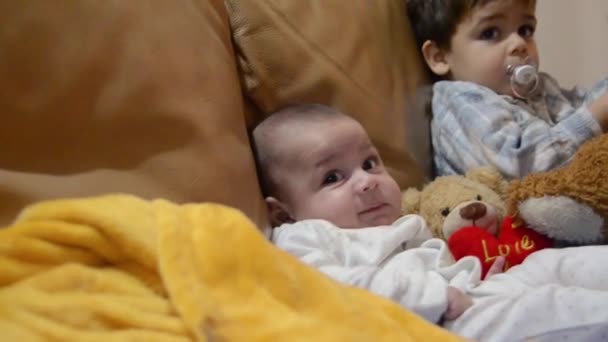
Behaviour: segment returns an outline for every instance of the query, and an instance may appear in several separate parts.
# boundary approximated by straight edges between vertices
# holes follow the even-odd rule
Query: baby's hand
[[[504,272],[503,271],[505,262],[505,257],[501,256],[498,256],[494,261],[487,273],[485,278],[483,279],[487,279],[493,275]]]
[[[448,285],[447,290],[448,307],[444,315],[444,319],[448,321],[453,320],[457,318],[473,304],[471,297],[467,295],[458,289]]]

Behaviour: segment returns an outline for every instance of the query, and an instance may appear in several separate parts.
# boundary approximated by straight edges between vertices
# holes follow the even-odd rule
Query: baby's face
[[[393,178],[386,171],[379,155],[362,126],[351,118],[335,118],[321,122],[307,124],[286,140],[282,147],[288,154],[285,167],[279,172],[278,179],[282,201],[291,217],[296,221],[306,219],[325,219],[342,228],[358,228],[391,224],[400,216],[401,196],[399,187]]]
[[[446,59],[452,80],[469,81],[485,86],[500,94],[513,96],[508,75],[506,71],[509,65],[532,64],[538,66],[539,58],[534,35],[536,25],[535,10],[534,6],[523,0],[495,0],[479,6],[473,9],[472,13],[459,24],[456,31],[451,40],[451,49],[446,55]]]

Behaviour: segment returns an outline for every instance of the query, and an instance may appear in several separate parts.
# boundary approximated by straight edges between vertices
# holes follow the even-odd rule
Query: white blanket
[[[389,226],[358,229],[341,229],[323,220],[307,220],[274,228],[272,239],[276,245],[339,281],[366,289],[399,302],[403,306],[436,323],[447,308],[447,285],[458,287],[473,297],[474,305],[455,321],[446,323],[445,327],[462,336],[481,341],[518,341],[533,337],[544,341],[556,337],[573,337],[578,341],[584,336],[602,337],[608,330],[608,267],[603,261],[608,259],[608,247],[602,246],[544,250],[533,254],[521,265],[481,282],[479,260],[469,257],[454,262],[443,240],[432,239],[423,219],[415,215],[408,215]]]
[[[483,282],[468,293],[474,297],[474,305],[455,321],[446,324],[446,328],[460,335],[480,341],[517,341],[533,337],[535,341],[577,341],[608,341],[608,263],[608,246],[587,246],[562,249],[545,249],[532,254],[521,265],[513,267],[503,274],[498,274]]]

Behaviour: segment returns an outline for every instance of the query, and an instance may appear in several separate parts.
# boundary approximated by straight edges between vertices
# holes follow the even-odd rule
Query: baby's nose
[[[368,174],[366,174],[359,179],[357,186],[357,188],[359,192],[366,192],[373,189],[377,186],[377,182],[374,177]]]
[[[464,219],[470,220],[474,220],[478,219],[482,217],[486,214],[486,206],[482,203],[477,202],[466,205],[465,207],[464,207],[460,209],[460,216]]]

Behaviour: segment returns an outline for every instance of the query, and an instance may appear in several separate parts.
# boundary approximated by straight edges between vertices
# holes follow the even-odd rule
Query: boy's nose
[[[513,56],[526,57],[527,55],[527,41],[517,33],[513,33],[510,39],[509,46],[509,54]]]

